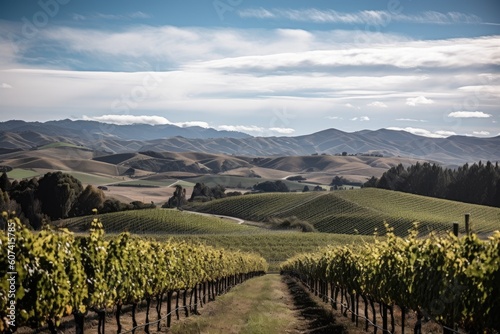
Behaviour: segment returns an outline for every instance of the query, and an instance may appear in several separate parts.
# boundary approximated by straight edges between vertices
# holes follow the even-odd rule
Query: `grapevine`
[[[421,317],[425,315],[434,319],[447,328],[452,328],[456,325],[470,331],[480,332],[500,329],[497,317],[500,312],[500,232],[496,231],[488,240],[481,240],[474,234],[464,236],[459,238],[451,234],[443,236],[432,235],[427,238],[419,238],[415,228],[407,238],[396,237],[390,228],[386,237],[373,243],[354,247],[327,247],[316,253],[299,255],[290,259],[282,265],[281,270],[300,277],[312,286],[322,286],[326,283],[341,291],[342,296],[362,296],[365,301],[369,300],[380,303],[382,311],[392,310],[393,305],[399,305],[403,311],[413,310]],[[323,289],[326,294],[329,288]]]
[[[160,304],[164,294],[171,297],[173,292],[183,290],[185,298],[188,289],[192,289],[192,295],[200,285],[218,282],[236,282],[235,277],[239,275],[251,276],[264,273],[267,269],[267,262],[258,255],[223,250],[181,241],[157,242],[137,238],[126,232],[105,240],[102,224],[96,217],[91,221],[90,235],[77,239],[65,229],[55,229],[47,227],[37,235],[26,229],[16,217],[7,221],[15,226],[16,276],[16,320],[15,327],[26,326],[38,328],[47,324],[51,333],[56,333],[61,320],[65,316],[74,315],[78,333],[83,332],[84,318],[89,311],[95,311],[99,317],[98,333],[105,333],[105,314],[112,306],[116,307],[116,316],[119,332],[121,331],[120,310],[124,305],[132,305],[134,311],[139,302],[146,301],[148,306],[153,298],[157,298]],[[11,332],[7,316],[8,288],[6,281],[8,259],[7,250],[7,233],[3,230],[0,234],[0,280],[0,332]]]

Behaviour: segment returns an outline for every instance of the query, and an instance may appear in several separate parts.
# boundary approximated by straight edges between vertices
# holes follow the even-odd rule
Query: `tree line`
[[[38,231],[46,223],[60,219],[79,216],[90,215],[93,209],[98,209],[100,213],[104,213],[135,209],[150,208],[155,206],[151,204],[145,204],[139,201],[124,203],[112,198],[106,198],[103,191],[91,185],[84,187],[79,180],[68,174],[60,172],[49,172],[41,177],[11,182],[5,172],[0,176],[0,211],[16,212],[16,215],[27,225]]]
[[[426,163],[417,163],[406,168],[401,164],[391,168],[378,179],[373,177],[363,185],[366,187],[373,187],[410,193],[427,196],[489,206],[500,207],[500,168],[497,161],[494,165],[490,160],[485,163],[479,162],[472,165],[466,164],[456,169],[444,168],[436,164]]]

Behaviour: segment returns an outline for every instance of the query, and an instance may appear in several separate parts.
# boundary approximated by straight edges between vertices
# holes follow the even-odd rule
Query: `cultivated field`
[[[384,233],[384,221],[394,227],[396,235],[405,235],[415,222],[419,222],[419,228],[422,233],[433,231],[440,232],[451,231],[453,222],[463,222],[465,213],[471,213],[472,230],[480,234],[488,234],[500,228],[500,209],[397,192],[378,189],[368,188],[366,189],[337,191],[329,192],[288,193],[270,194],[259,194],[228,198],[198,205],[195,209],[202,212],[234,216],[244,219],[259,221],[264,221],[272,217],[288,217],[295,216],[314,225],[317,230],[323,232],[349,234],[373,234],[377,228],[379,233]],[[465,225],[461,224],[462,233]]]

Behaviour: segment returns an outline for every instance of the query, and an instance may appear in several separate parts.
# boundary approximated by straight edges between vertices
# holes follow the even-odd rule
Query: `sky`
[[[134,123],[192,125],[245,132],[254,136],[297,136],[332,128],[348,132],[386,128],[437,138],[458,135],[489,137],[500,135],[500,4],[497,0],[360,0],[356,1],[316,0],[303,1],[223,0],[86,0],[0,0],[0,121],[15,119],[38,121],[65,119],[94,120],[118,124]]]

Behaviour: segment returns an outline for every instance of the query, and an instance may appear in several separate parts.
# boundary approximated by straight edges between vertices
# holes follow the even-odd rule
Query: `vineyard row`
[[[267,266],[266,261],[258,255],[218,249],[209,246],[189,244],[181,241],[158,242],[146,240],[123,233],[110,239],[105,239],[102,224],[97,218],[92,221],[89,236],[77,238],[65,229],[55,230],[47,226],[36,235],[24,227],[17,218],[8,219],[4,214],[3,221],[6,227],[0,234],[0,333],[9,333],[22,326],[37,328],[47,325],[52,333],[56,333],[62,318],[68,315],[74,315],[77,333],[83,333],[85,315],[90,311],[96,312],[99,320],[98,333],[104,333],[106,310],[115,307],[118,333],[122,331],[120,316],[122,306],[131,305],[133,310],[142,302],[146,302],[148,312],[151,301],[156,299],[159,319],[162,300],[167,297],[167,309],[171,304],[171,298],[175,292],[178,298],[183,290],[184,306],[186,295],[189,290],[196,306],[207,298],[212,299],[221,291],[248,278],[265,273]],[[134,311],[132,312],[134,325],[136,323]],[[166,322],[170,326],[170,315]]]
[[[347,302],[351,308],[362,298],[365,306],[364,314],[368,314],[369,305],[375,310],[374,303],[379,303],[383,322],[384,333],[394,333],[394,328],[388,329],[387,313],[393,314],[393,305],[398,305],[402,311],[402,333],[404,333],[405,315],[411,311],[416,312],[418,319],[431,318],[444,326],[446,332],[454,328],[461,328],[473,333],[500,331],[500,323],[497,318],[500,313],[500,232],[496,231],[488,240],[481,240],[474,234],[457,237],[452,234],[444,236],[431,235],[427,238],[418,238],[418,233],[415,228],[407,238],[396,237],[390,230],[386,237],[373,243],[357,246],[328,247],[316,253],[297,255],[281,265],[281,271],[298,277],[324,296],[330,296],[334,308],[340,295],[341,303]],[[414,333],[419,333],[418,325]],[[375,316],[372,322],[376,322]]]

